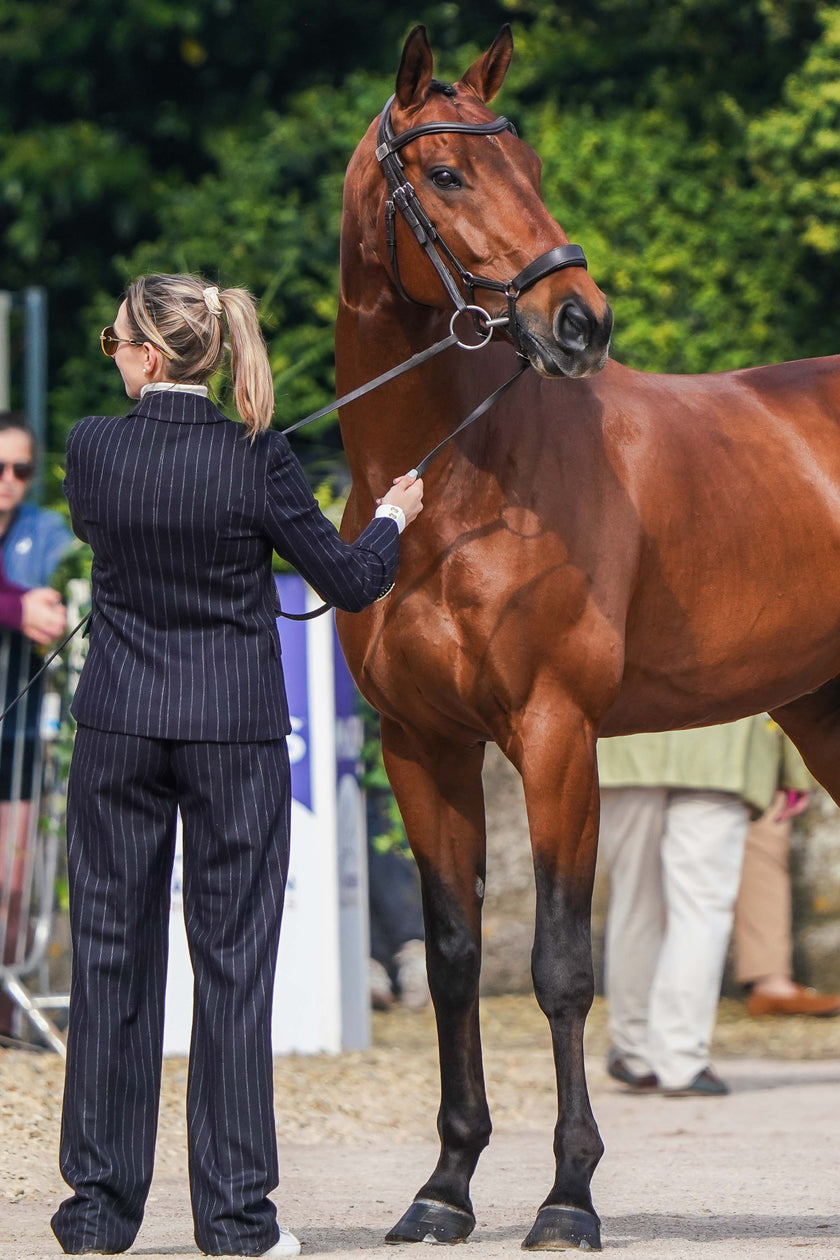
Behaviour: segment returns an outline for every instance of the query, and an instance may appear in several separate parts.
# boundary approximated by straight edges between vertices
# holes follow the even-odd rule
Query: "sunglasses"
[[[25,482],[31,480],[35,471],[34,463],[30,462],[12,462],[0,461],[0,479],[4,476],[7,468],[10,468],[14,476],[18,481]]]
[[[146,342],[131,339],[121,338],[117,335],[113,326],[108,326],[101,331],[99,339],[102,351],[107,357],[114,357],[120,345],[125,344],[136,346],[142,346]],[[155,343],[151,342],[168,360],[173,356]]]

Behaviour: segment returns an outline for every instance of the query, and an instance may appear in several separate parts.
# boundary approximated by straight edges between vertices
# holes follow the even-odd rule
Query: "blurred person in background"
[[[768,808],[779,786],[807,792],[812,782],[794,750],[766,714],[704,729],[626,736],[598,741],[601,804],[599,860],[611,874],[605,950],[605,976],[611,1040],[607,1066],[608,1074],[632,1090],[661,1090],[669,1096],[723,1096],[730,1091],[710,1063],[710,1048],[750,819]]]
[[[793,819],[809,806],[810,792],[802,791],[777,791],[769,807],[748,829],[740,889],[736,903],[733,935],[736,979],[747,991],[746,1010],[754,1017],[788,1015],[827,1017],[840,1015],[840,994],[826,994],[793,981],[792,901],[790,855]],[[800,759],[792,745],[784,739],[786,758]]]
[[[25,501],[36,467],[35,442],[22,414],[0,412],[0,556],[9,588],[4,597],[9,611],[0,645],[0,693],[4,710],[41,667],[42,657],[31,645],[47,646],[65,631],[66,613],[59,594],[47,586],[58,564],[75,540],[61,516]],[[34,783],[42,687],[38,682],[4,722],[0,738],[0,936],[3,940],[3,962],[17,961],[26,947],[24,927],[20,920],[24,878],[29,865],[27,857],[36,821],[32,815],[32,802],[40,787]],[[5,994],[0,994],[0,1037],[9,1038],[17,1033],[14,1005]]]
[[[430,995],[426,971],[423,914],[419,878],[415,862],[411,856],[391,849],[381,852],[372,844],[368,846],[368,867],[370,926],[370,956],[369,975],[372,1007],[376,1010],[388,1010],[396,999],[408,1010],[421,1010],[430,1003]]]

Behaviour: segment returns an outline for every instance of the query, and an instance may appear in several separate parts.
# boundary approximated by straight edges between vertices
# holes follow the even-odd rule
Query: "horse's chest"
[[[525,708],[539,678],[549,673],[562,688],[562,676],[568,675],[568,691],[580,687],[589,675],[593,646],[592,601],[589,581],[580,571],[562,563],[543,565],[539,571],[527,573],[524,567],[484,565],[477,563],[442,566],[434,581],[413,584],[410,577],[400,582],[357,652],[356,668],[360,686],[377,708],[406,720],[409,708],[416,724],[430,724],[445,715],[460,726],[482,733],[494,732],[509,714]]]

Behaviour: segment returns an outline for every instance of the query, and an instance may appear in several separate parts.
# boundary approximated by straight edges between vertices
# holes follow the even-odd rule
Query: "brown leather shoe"
[[[840,995],[822,994],[813,989],[797,985],[795,994],[785,997],[768,995],[753,991],[746,1000],[746,1007],[748,1014],[754,1017],[773,1015],[790,1015],[828,1017],[840,1015]]]

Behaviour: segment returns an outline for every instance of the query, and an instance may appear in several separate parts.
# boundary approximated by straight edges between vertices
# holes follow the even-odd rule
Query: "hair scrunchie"
[[[221,316],[223,312],[222,305],[220,301],[219,290],[218,286],[209,286],[203,290],[203,296],[205,304],[209,312],[217,316]]]

